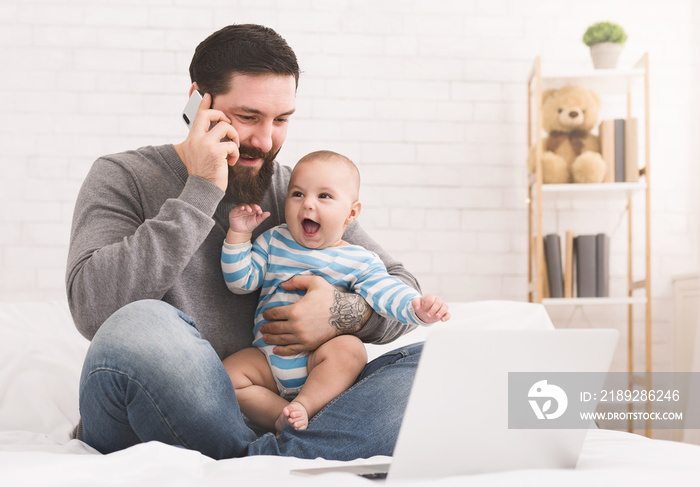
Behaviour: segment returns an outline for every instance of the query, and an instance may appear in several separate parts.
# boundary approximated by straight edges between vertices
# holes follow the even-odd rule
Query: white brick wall
[[[590,66],[587,49],[579,40],[588,24],[605,18],[622,23],[630,35],[620,63],[630,65],[646,50],[652,54],[653,265],[655,348],[659,368],[670,364],[669,335],[672,329],[671,276],[698,269],[698,162],[693,143],[700,129],[696,114],[700,105],[696,87],[700,78],[700,8],[697,1],[646,1],[642,9],[635,0],[578,1],[570,0],[305,0],[204,0],[196,5],[182,0],[74,1],[4,0],[0,4],[0,92],[4,93],[0,130],[0,301],[62,298],[68,235],[74,198],[92,161],[101,154],[152,144],[180,142],[186,131],[179,117],[189,86],[187,67],[195,45],[213,30],[232,22],[259,22],[277,29],[297,51],[303,71],[297,107],[281,159],[290,165],[306,152],[324,147],[348,154],[362,170],[364,211],[361,220],[373,236],[420,277],[424,290],[452,300],[526,299],[526,78],[536,54],[552,69]],[[619,310],[590,311],[596,322],[618,327]],[[600,212],[574,213],[578,225],[596,227]],[[580,324],[587,320],[569,310],[553,310],[558,320]],[[621,258],[625,244],[613,243],[614,257]]]

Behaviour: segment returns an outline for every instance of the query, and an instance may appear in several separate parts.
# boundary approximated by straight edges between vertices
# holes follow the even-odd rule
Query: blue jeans
[[[369,363],[353,386],[331,402],[312,419],[307,430],[301,431],[286,427],[278,439],[271,432],[259,436],[251,430],[239,408],[231,382],[219,358],[209,342],[201,338],[191,318],[165,302],[149,300],[129,304],[115,313],[102,325],[90,345],[83,368],[80,385],[80,411],[83,423],[83,440],[102,453],[114,452],[142,442],[157,441],[198,451],[215,459],[239,457],[247,455],[274,455],[345,460],[392,454],[419,358],[422,345],[416,344],[386,354]]]

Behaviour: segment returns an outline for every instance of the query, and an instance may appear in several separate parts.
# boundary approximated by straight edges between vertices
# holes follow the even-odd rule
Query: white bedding
[[[216,461],[194,452],[153,442],[136,446],[111,455],[101,456],[82,442],[70,439],[70,432],[78,419],[77,392],[81,365],[88,343],[74,329],[65,302],[0,304],[0,486],[79,485],[194,485],[201,486],[274,485],[332,485],[336,486],[371,485],[371,481],[348,474],[335,473],[316,477],[303,477],[290,474],[290,469],[334,465],[341,462],[270,457],[254,457]],[[622,432],[592,429],[588,434],[576,469],[560,470],[526,470],[417,482],[416,485],[465,485],[484,486],[507,485],[557,486],[630,485],[700,485],[700,447],[681,443],[653,440]],[[510,302],[483,302],[452,305],[454,320],[462,320],[466,326],[520,327],[552,327],[542,306]],[[392,346],[423,339],[424,333],[410,335]],[[369,347],[369,357],[375,357],[387,349],[383,347]],[[387,459],[376,458],[352,462],[364,463]]]

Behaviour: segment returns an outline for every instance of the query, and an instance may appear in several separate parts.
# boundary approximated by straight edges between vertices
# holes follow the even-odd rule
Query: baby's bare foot
[[[308,414],[305,407],[301,404],[297,402],[292,402],[287,406],[285,407],[276,422],[275,425],[278,435],[285,426],[291,426],[298,430],[304,430],[308,425]]]

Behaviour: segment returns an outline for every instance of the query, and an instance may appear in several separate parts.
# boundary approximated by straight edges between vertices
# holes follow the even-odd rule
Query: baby
[[[312,352],[282,357],[273,354],[273,347],[263,341],[260,329],[265,320],[262,315],[266,309],[296,302],[301,296],[295,292],[283,290],[280,284],[296,275],[319,275],[330,283],[361,295],[376,312],[404,323],[424,325],[449,320],[448,306],[439,298],[431,295],[421,297],[419,293],[388,273],[382,262],[376,254],[341,240],[346,228],[359,216],[361,205],[359,201],[360,172],[348,158],[330,151],[318,151],[305,156],[295,166],[290,179],[285,206],[286,222],[264,233],[251,243],[252,231],[270,215],[256,205],[239,205],[229,215],[230,226],[222,250],[222,267],[228,288],[239,295],[262,288],[255,319],[253,348],[244,349],[226,358],[223,363],[232,381],[241,410],[252,421],[279,433],[286,426],[304,430],[312,417],[334,398],[352,385],[366,364],[367,357],[364,344],[354,335],[340,335],[328,341]]]

